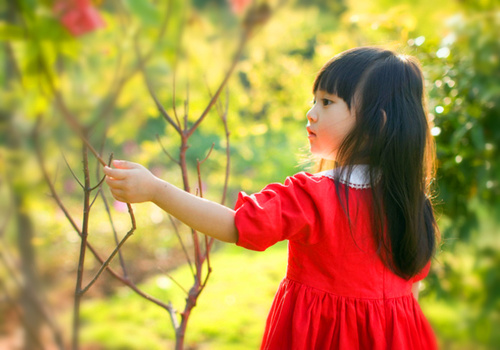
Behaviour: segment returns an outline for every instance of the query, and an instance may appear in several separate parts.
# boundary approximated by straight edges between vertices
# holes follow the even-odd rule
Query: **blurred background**
[[[81,247],[77,231],[88,231],[88,240],[102,256],[108,256],[116,245],[113,231],[121,239],[131,227],[126,205],[114,201],[105,185],[100,189],[100,165],[78,136],[83,134],[107,162],[109,156],[139,162],[160,176],[182,188],[189,179],[192,192],[234,206],[238,191],[254,192],[299,171],[311,169],[305,126],[315,74],[330,57],[354,46],[377,45],[419,57],[423,68],[438,157],[435,199],[442,239],[428,277],[424,280],[419,301],[437,335],[442,349],[500,349],[500,158],[500,4],[493,0],[355,0],[254,0],[170,0],[11,0],[0,3],[0,181],[0,349],[67,349],[72,339],[75,291]],[[286,244],[279,244],[261,254],[216,242],[210,255],[211,275],[190,316],[185,343],[185,349],[258,349],[270,303],[286,268]],[[79,313],[79,349],[168,349],[174,347],[175,337],[169,312],[146,300],[105,271],[82,298]],[[126,266],[127,278],[147,293],[182,311],[193,277],[183,249],[193,260],[191,232],[150,204],[134,205],[137,229],[110,265],[117,270]],[[155,103],[154,96],[177,126],[193,126],[201,115],[205,116],[181,150],[182,138]],[[90,281],[101,264],[87,251],[83,282]],[[86,210],[84,190],[94,188]],[[197,161],[205,158],[212,146],[212,152],[197,172]],[[184,174],[177,163],[183,153]],[[224,192],[228,158],[229,182]],[[183,237],[180,245],[176,231]]]

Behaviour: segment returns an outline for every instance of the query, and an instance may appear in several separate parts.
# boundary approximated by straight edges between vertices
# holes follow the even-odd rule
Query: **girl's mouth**
[[[317,136],[316,135],[311,129],[307,128],[308,136],[308,138],[312,138]]]

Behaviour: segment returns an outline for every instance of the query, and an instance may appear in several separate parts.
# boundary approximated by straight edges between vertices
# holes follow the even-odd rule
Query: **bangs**
[[[335,94],[344,100],[350,109],[351,105],[357,87],[365,71],[381,53],[385,51],[379,48],[373,47],[348,50],[334,57],[324,65],[318,74],[313,85],[313,95],[319,90],[323,90],[330,94]]]
[[[328,93],[337,95],[345,101],[349,108],[351,108],[351,102],[355,87],[356,86],[351,78],[351,74],[349,69],[345,69],[342,64],[335,64],[335,61],[332,65],[318,75],[314,84],[313,93],[317,93],[317,90],[322,90]]]

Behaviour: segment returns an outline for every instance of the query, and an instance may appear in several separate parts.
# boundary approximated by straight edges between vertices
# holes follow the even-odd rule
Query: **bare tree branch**
[[[189,294],[187,290],[172,276],[169,273],[165,272],[163,273],[178,286],[187,296]]]
[[[72,169],[67,160],[64,153],[61,148],[61,154],[64,160],[66,165],[73,177],[75,179],[82,189],[85,187],[83,185]]]
[[[151,59],[155,49],[164,37],[168,22],[169,22],[172,10],[172,0],[168,0],[165,9],[165,14],[157,36],[149,51],[144,56],[142,61],[138,61],[135,66],[128,73],[123,75],[120,79],[114,78],[110,87],[116,85],[116,89],[109,88],[110,91],[106,98],[103,99],[104,103],[104,106],[94,122],[90,125],[89,129],[92,129],[105,118],[114,107],[117,99],[126,83],[137,73],[139,72],[144,64]],[[116,84],[115,81],[119,81]]]
[[[189,137],[195,131],[203,120],[207,115],[218,98],[234,70],[240,58],[244,48],[249,38],[249,33],[245,31],[242,35],[239,42],[238,47],[235,53],[231,64],[218,88],[205,109],[195,123],[192,125],[187,134]]]
[[[176,106],[176,84],[177,68],[178,58],[180,55],[180,51],[182,39],[184,33],[185,23],[185,17],[181,22],[180,28],[179,31],[179,35],[177,39],[177,53],[176,53],[173,65],[173,79],[172,86],[173,84],[172,101],[173,109],[175,118],[178,126],[181,128],[181,123],[178,117]]]
[[[194,273],[193,265],[190,258],[185,245],[180,235],[177,225],[176,225],[174,220],[171,215],[168,215],[169,218],[172,225],[174,229],[174,231],[180,243],[184,253],[190,269],[194,278],[195,275],[195,271]]]
[[[134,222],[134,226],[127,233],[124,237],[115,248],[108,258],[104,261],[96,274],[89,283],[85,287],[80,290],[79,289],[79,294],[82,295],[86,293],[90,288],[97,280],[102,273],[109,265],[112,260],[126,241],[134,232],[136,228]]]
[[[134,41],[134,46],[139,64],[140,69],[149,92],[155,103],[158,109],[167,122],[172,125],[172,126],[180,135],[182,132],[180,128],[170,116],[163,106],[159,101],[147,77],[145,70],[145,61],[140,52],[137,41],[136,37]]]
[[[106,177],[107,176],[102,176],[101,180],[93,187],[92,187],[88,190],[91,192],[100,187],[103,183]],[[95,202],[95,199],[94,200]]]
[[[189,80],[187,80],[186,85],[186,98],[184,102],[184,113],[183,117],[184,125],[184,133],[187,133],[188,129],[188,124],[189,106]],[[188,134],[187,137],[189,137]]]
[[[51,193],[52,196],[76,232],[81,236],[81,231],[66,208],[61,199],[58,195],[46,169],[45,165],[45,161],[42,154],[42,150],[41,146],[39,142],[39,128],[42,119],[40,115],[37,120],[37,126],[33,133],[33,138],[35,145],[35,151],[40,168]]]
[[[118,235],[112,217],[110,209],[107,198],[106,197],[103,192],[104,191],[100,191],[101,197],[104,204],[113,233],[114,241],[115,239],[115,244],[118,245],[119,243]],[[125,263],[121,250],[118,251],[119,257],[120,265],[122,269],[123,275],[126,279],[128,274],[127,271]]]
[[[81,237],[80,251],[77,270],[76,286],[74,296],[73,322],[72,331],[72,350],[78,350],[79,342],[80,317],[81,292],[83,280],[84,266],[87,244],[90,213],[90,193],[88,189],[90,186],[90,182],[88,164],[88,148],[83,144],[82,149],[84,179],[84,183],[83,218]]]
[[[156,134],[156,136],[157,140],[161,147],[163,151],[169,158],[172,161],[178,165],[180,165],[179,161],[174,158],[170,154],[166,149],[162,143],[160,138],[159,134]]]
[[[180,129],[181,124],[179,119],[178,116],[176,106],[176,76],[177,66],[177,62],[174,62],[173,69],[173,79],[172,86],[173,84],[172,100],[172,104],[173,108],[174,116],[176,120],[176,123]]]
[[[43,175],[52,195],[60,209],[61,209],[72,226],[78,235],[81,237],[82,233],[63,204],[54,187],[51,181],[45,166],[45,162],[41,151],[42,149],[39,140],[39,128],[42,118],[40,115],[37,121],[37,127],[33,133],[33,138],[36,146],[35,148],[38,161]],[[143,298],[172,313],[172,307],[158,299],[142,291],[130,280],[126,277],[120,275],[109,266],[107,266],[107,270],[110,274],[113,277],[131,289],[137,294]],[[91,244],[87,241],[87,246],[99,263],[103,264],[105,261]],[[136,221],[131,219],[134,226]]]
[[[221,201],[221,204],[224,204],[226,199],[230,172],[230,132],[228,126],[227,119],[227,115],[229,107],[229,92],[230,91],[226,90],[226,103],[224,112],[220,116],[223,123],[225,132],[226,148],[226,163],[225,176],[223,188],[223,193]]]

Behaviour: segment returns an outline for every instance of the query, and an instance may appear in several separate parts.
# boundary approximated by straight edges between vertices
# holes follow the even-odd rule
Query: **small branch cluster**
[[[148,90],[162,116],[180,137],[179,154],[177,158],[173,157],[162,144],[159,135],[157,139],[161,147],[170,160],[179,166],[185,191],[191,192],[186,155],[190,139],[214,106],[224,127],[226,154],[226,169],[221,204],[226,201],[230,163],[229,130],[227,121],[228,101],[228,92],[226,96],[226,105],[222,105],[220,97],[241,56],[245,46],[257,27],[263,24],[270,17],[271,9],[265,3],[251,6],[242,23],[243,30],[236,50],[229,66],[213,95],[209,90],[210,98],[202,113],[191,122],[189,116],[189,86],[184,106],[184,115],[179,117],[176,107],[176,70],[174,66],[173,85],[173,118],[167,111],[159,100],[144,68],[154,53],[155,44],[143,55],[138,42],[138,33],[134,40],[136,63],[130,70],[122,72],[118,68],[108,92],[103,99],[96,119],[86,125],[82,125],[66,103],[63,93],[57,87],[47,62],[43,60],[39,62],[41,72],[47,82],[57,108],[66,123],[82,142],[83,182],[78,177],[63,154],[64,160],[71,174],[83,192],[83,201],[82,206],[83,218],[81,228],[76,222],[59,195],[47,169],[42,144],[40,140],[42,116],[39,116],[33,135],[38,163],[53,198],[81,240],[74,300],[72,350],[79,348],[80,304],[83,297],[105,271],[145,299],[166,310],[169,315],[176,334],[176,349],[183,349],[184,337],[189,316],[206,285],[212,270],[210,263],[210,251],[214,241],[205,236],[203,242],[197,231],[191,230],[193,242],[193,258],[190,257],[189,251],[181,236],[176,221],[170,217],[172,227],[179,241],[195,282],[188,290],[167,274],[186,294],[186,303],[182,312],[177,313],[171,302],[166,303],[144,292],[129,279],[121,248],[136,230],[136,222],[132,206],[127,204],[131,225],[127,233],[120,240],[112,218],[110,207],[101,187],[105,178],[100,173],[100,166],[111,164],[112,154],[106,163],[102,156],[108,129],[111,123],[111,115],[119,96],[126,84],[136,73],[141,72]],[[116,246],[107,257],[103,257],[91,243],[89,228],[92,207],[99,197],[102,201],[108,216]],[[84,270],[87,251],[92,254],[100,266],[95,274],[85,286],[83,282]],[[196,163],[198,188],[196,194],[203,198],[202,173],[202,166],[209,158],[214,147],[213,143],[205,157]],[[89,136],[101,122],[105,125],[99,149],[94,148],[89,140]],[[165,16],[158,32],[157,41],[163,39],[171,14],[172,1],[168,1]],[[96,183],[91,185],[89,165],[89,150],[97,162]],[[122,271],[117,271],[109,265],[118,254]],[[34,45],[41,46],[34,35]],[[119,62],[123,52],[119,50]]]
[[[239,44],[230,66],[214,94],[210,94],[210,99],[200,116],[191,125],[188,120],[189,95],[185,101],[185,111],[182,123],[178,115],[175,105],[176,88],[175,84],[176,72],[174,68],[173,81],[173,118],[160,102],[148,77],[145,68],[144,59],[137,44],[135,46],[138,59],[141,64],[141,69],[145,83],[151,96],[159,111],[165,120],[176,132],[180,138],[179,154],[177,160],[170,154],[163,145],[159,136],[157,135],[158,142],[169,159],[179,166],[185,191],[191,192],[186,156],[189,145],[189,139],[207,116],[214,105],[224,126],[226,143],[226,168],[223,192],[221,202],[224,203],[226,197],[228,182],[230,161],[229,132],[227,121],[228,95],[226,95],[226,104],[223,108],[219,98],[239,60],[249,36],[246,34],[241,36]],[[194,266],[174,220],[170,218],[174,230],[180,243],[193,275],[194,283],[188,292],[176,281],[169,276],[186,294],[186,303],[184,309],[180,314],[181,318],[179,323],[175,310],[170,309],[171,320],[176,333],[176,349],[182,349],[188,320],[192,310],[196,305],[197,299],[205,287],[212,270],[210,263],[210,251],[214,240],[204,235],[204,250],[200,241],[199,232],[191,230],[193,243],[194,257]],[[197,173],[198,187],[195,194],[203,198],[203,192],[201,168],[202,164],[207,161],[211,154],[215,144],[212,144],[204,159],[197,161]],[[205,262],[207,270],[204,275],[203,270]]]

